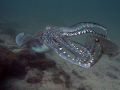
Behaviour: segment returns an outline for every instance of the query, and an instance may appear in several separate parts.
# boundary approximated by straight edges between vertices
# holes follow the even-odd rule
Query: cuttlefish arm
[[[60,27],[61,31],[63,31],[65,33],[71,32],[80,31],[82,29],[86,28],[97,27],[102,29],[107,32],[106,28],[103,26],[99,24],[91,22],[80,22],[82,23],[78,23],[74,25],[67,27]]]
[[[93,42],[95,41],[88,43],[91,44],[87,47],[91,47],[87,49],[85,46],[80,43],[78,43],[66,38],[67,37],[61,37],[61,35],[58,31],[58,33],[53,31],[54,30],[49,29],[51,30],[46,30],[43,36],[43,40],[46,45],[57,53],[59,54],[59,56],[66,60],[71,62],[74,63],[74,64],[84,68],[88,68],[92,66],[99,60],[102,55],[102,48],[99,43]],[[71,53],[70,55],[68,51],[72,52]],[[95,44],[94,45],[94,46],[91,45]],[[92,47],[94,48],[91,48]]]
[[[71,32],[66,32],[68,33],[64,32],[62,34],[63,36],[72,37],[70,36],[75,36],[83,34],[90,33],[96,35],[100,37],[108,39],[107,38],[105,35],[101,34],[98,33],[91,29],[87,28],[83,29],[77,31]]]

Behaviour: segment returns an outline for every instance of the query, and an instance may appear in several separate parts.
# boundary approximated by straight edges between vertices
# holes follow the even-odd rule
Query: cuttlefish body
[[[81,22],[83,23],[78,23],[74,25],[67,27],[58,27],[48,26],[43,30],[32,35],[31,34],[25,35],[23,34],[25,33],[20,33],[17,35],[15,40],[18,46],[20,46],[24,45],[30,50],[35,52],[44,53],[48,52],[52,50],[59,54],[59,56],[68,61],[69,61],[74,64],[84,68],[88,68],[94,65],[101,57],[104,53],[108,54],[110,58],[113,57],[115,57],[119,55],[120,51],[119,47],[115,44],[109,40],[108,40],[106,36],[102,34],[100,34],[96,32],[92,29],[90,28],[95,27],[96,27],[101,29],[105,31],[107,31],[103,26],[96,23],[88,22]],[[85,33],[89,33],[94,34],[90,36],[88,36],[88,37],[84,44],[76,42],[73,40],[69,39],[69,37],[77,36],[83,34],[87,34]],[[70,55],[68,52],[68,51],[71,53]]]

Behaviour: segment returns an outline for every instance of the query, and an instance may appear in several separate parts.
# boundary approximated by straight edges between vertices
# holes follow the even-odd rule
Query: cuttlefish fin
[[[24,32],[20,33],[16,36],[15,41],[18,46],[20,46],[30,41],[35,39],[36,38],[32,35],[28,34],[29,35],[24,35]]]

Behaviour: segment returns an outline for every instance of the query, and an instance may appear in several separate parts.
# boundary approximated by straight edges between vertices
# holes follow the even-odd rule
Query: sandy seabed
[[[120,61],[119,57],[118,59],[109,60],[109,58],[107,55],[103,55],[102,57],[97,64],[92,67],[87,69],[83,68],[82,68],[71,63],[63,59],[57,54],[54,52],[50,52],[52,53],[47,53],[45,54],[48,59],[50,59],[55,60],[56,64],[57,62],[56,67],[63,70],[69,75],[71,84],[70,84],[69,88],[65,86],[65,83],[54,83],[51,81],[52,77],[52,74],[54,70],[52,67],[52,69],[48,69],[43,71],[44,73],[43,77],[41,82],[35,83],[34,84],[28,83],[26,82],[26,78],[32,75],[34,76],[35,73],[40,71],[38,69],[34,68],[31,70],[29,70],[27,74],[23,80],[21,80],[15,77],[12,77],[6,80],[5,84],[7,85],[5,86],[11,86],[6,90],[119,90],[120,86]],[[13,46],[17,47],[15,40],[8,35],[0,35],[0,39],[5,41],[6,42],[1,44],[8,47],[13,47]],[[22,50],[19,46],[17,49],[13,49],[14,52],[18,52],[18,51]],[[64,81],[65,80],[63,77],[59,77]]]

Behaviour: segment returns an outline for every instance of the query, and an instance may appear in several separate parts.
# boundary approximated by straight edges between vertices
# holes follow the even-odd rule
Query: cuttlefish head
[[[92,40],[98,41],[101,46],[103,49],[103,53],[108,54],[109,58],[112,59],[120,57],[120,47],[108,39],[96,36],[90,35],[87,37],[87,40],[88,42]]]
[[[16,36],[15,41],[18,46],[20,46],[24,45],[30,50],[36,52],[42,53],[49,52],[50,51],[50,47],[49,49],[45,44],[43,44],[41,40],[30,34],[26,35],[25,36],[23,32],[21,33],[20,33]]]

